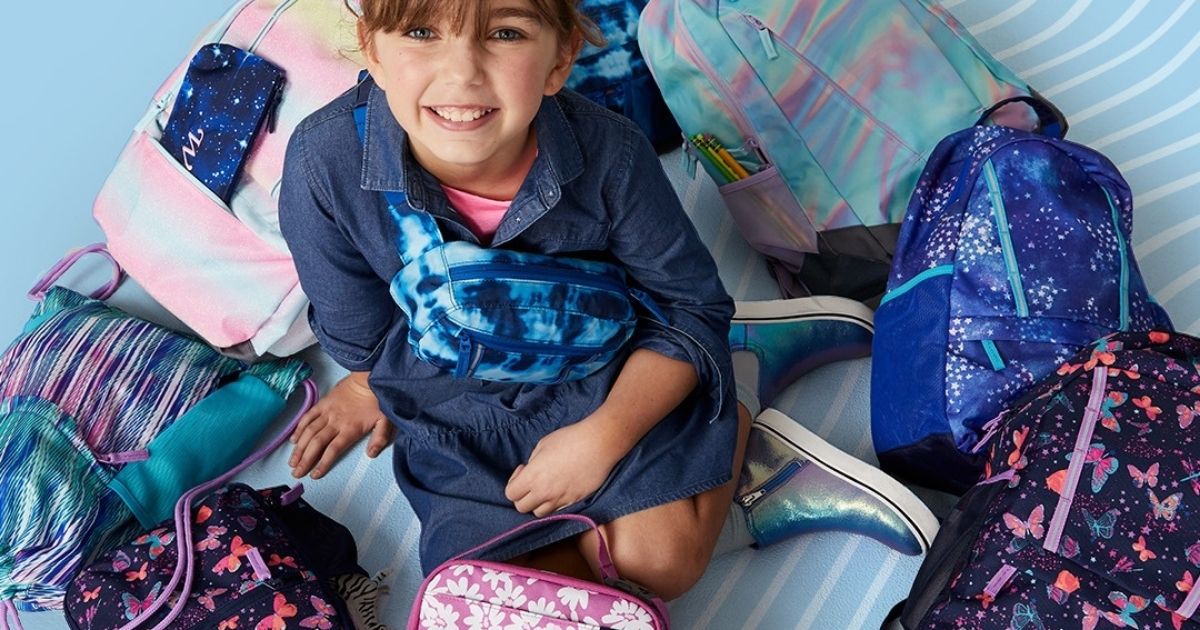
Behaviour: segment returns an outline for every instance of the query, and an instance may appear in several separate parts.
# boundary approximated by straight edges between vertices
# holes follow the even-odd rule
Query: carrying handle
[[[476,554],[513,537],[522,532],[555,521],[564,521],[569,520],[584,523],[590,527],[598,535],[598,553],[599,567],[602,580],[606,583],[621,579],[620,578],[611,559],[603,534],[596,523],[590,518],[580,514],[563,513],[551,515],[523,523],[480,544],[456,556],[451,560],[460,560]]]
[[[976,122],[976,126],[984,124],[993,114],[1006,105],[1016,102],[1022,102],[1030,106],[1034,111],[1038,118],[1039,125],[1037,131],[1043,135],[1059,138],[1064,138],[1069,126],[1063,113],[1050,102],[1031,90],[1031,95],[1020,95],[1000,100],[985,110]]]
[[[150,607],[139,616],[122,626],[119,630],[133,630],[161,608],[174,591],[182,576],[186,575],[178,600],[167,615],[153,630],[163,630],[171,624],[187,604],[195,572],[192,568],[193,537],[190,520],[193,500],[224,484],[250,466],[262,459],[285,442],[298,425],[301,418],[314,404],[319,395],[315,381],[311,378],[304,380],[305,398],[303,404],[285,428],[268,444],[219,477],[195,487],[183,494],[176,504],[174,517],[176,534],[178,563],[170,581]]]
[[[44,274],[27,293],[27,297],[33,300],[40,301],[44,299],[46,293],[65,272],[86,254],[95,253],[103,255],[113,266],[113,277],[106,285],[94,291],[90,295],[93,299],[106,300],[116,291],[125,274],[120,265],[108,250],[104,243],[95,243],[90,245],[70,251]]]

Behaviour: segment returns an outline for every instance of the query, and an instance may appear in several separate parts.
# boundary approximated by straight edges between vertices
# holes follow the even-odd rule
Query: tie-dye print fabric
[[[940,534],[914,585],[906,628],[938,629],[1175,628],[1189,627],[1200,600],[1200,520],[1200,421],[1200,340],[1179,333],[1117,333],[1071,358],[998,423],[986,464],[989,480],[967,494]]]
[[[684,134],[712,133],[752,175],[720,188],[738,225],[750,244],[794,273],[803,269],[806,254],[825,253],[883,262],[889,261],[893,231],[861,229],[899,224],[928,152],[946,135],[972,124],[986,105],[1028,91],[1021,81],[984,51],[963,27],[935,3],[919,0],[801,0],[782,2],[775,0],[653,0],[643,12],[638,35],[643,54]],[[726,181],[709,162],[699,160],[718,183]],[[784,292],[795,292],[788,282],[782,282]]]
[[[285,486],[254,490],[242,484],[231,484],[207,497],[189,517],[194,544],[184,552],[192,555],[192,580],[181,612],[167,627],[174,629],[208,628],[258,630],[310,629],[345,630],[354,628],[344,602],[328,582],[339,575],[365,574],[356,563],[355,543],[348,530],[297,498],[292,501]],[[93,561],[71,581],[65,604],[66,620],[73,630],[109,630],[121,627],[146,612],[167,587],[178,563],[180,541],[172,519],[137,536]],[[148,629],[163,619],[177,598],[173,595],[140,626]]]
[[[624,115],[634,121],[655,147],[675,146],[679,143],[680,131],[647,67],[637,43],[638,19],[648,0],[584,0],[580,7],[596,24],[606,41],[602,48],[585,43],[568,78],[566,86],[613,111]]]
[[[395,231],[395,245],[404,265],[390,281],[390,293],[409,321],[408,341],[417,357],[454,375],[490,381],[547,384],[582,379],[607,365],[634,333],[638,315],[630,298],[639,294],[626,287],[624,271],[614,265],[587,260],[489,248],[462,241],[444,242],[435,219],[430,214],[411,208],[404,193],[383,192]],[[354,116],[360,138],[365,143],[366,103],[358,105]]]
[[[310,370],[295,358],[249,365],[221,355],[198,340],[139,319],[67,289],[54,286],[39,303],[21,335],[0,356],[0,600],[13,599],[21,610],[60,608],[65,585],[89,554],[112,546],[128,527],[135,524],[133,510],[121,499],[114,481],[125,467],[154,463],[162,480],[187,478],[162,459],[128,463],[122,456],[145,451],[156,437],[195,410],[226,384],[244,377],[258,379],[281,403]],[[239,462],[249,451],[191,443],[193,454],[224,470]],[[242,398],[229,401],[239,414],[261,412],[267,403]]]
[[[885,470],[960,493],[977,480],[981,460],[967,454],[978,439],[981,426],[1082,347],[1113,331],[1171,329],[1170,318],[1150,297],[1134,257],[1131,238],[1134,205],[1128,185],[1112,163],[1099,153],[1071,142],[1001,126],[975,126],[948,137],[932,154],[913,197],[898,242],[887,294],[877,312],[872,371],[872,426],[874,442]]]
[[[293,260],[278,227],[278,198],[287,141],[301,120],[355,84],[363,63],[357,47],[353,16],[341,0],[240,0],[208,30],[200,35],[194,48],[160,86],[96,198],[93,213],[114,256],[148,294],[210,344],[249,357],[292,355],[316,342],[305,317],[309,303],[299,284]],[[274,133],[258,133],[226,204],[166,151],[159,141],[181,93],[182,84],[193,55],[201,47],[221,42],[255,54],[284,70],[287,80],[273,113]]]

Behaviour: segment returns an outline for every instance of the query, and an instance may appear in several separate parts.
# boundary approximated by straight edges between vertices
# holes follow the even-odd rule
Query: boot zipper
[[[765,481],[759,488],[736,499],[743,509],[748,511],[756,502],[782,485],[807,465],[807,461],[792,459],[782,468]]]

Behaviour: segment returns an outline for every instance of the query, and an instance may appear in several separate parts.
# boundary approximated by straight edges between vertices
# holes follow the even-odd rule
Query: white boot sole
[[[923,551],[928,550],[939,528],[937,519],[924,503],[902,484],[881,470],[838,449],[804,427],[795,420],[773,408],[768,408],[758,415],[751,426],[766,432],[787,443],[833,474],[893,507],[908,524],[910,529],[918,539]]]
[[[839,320],[853,323],[873,332],[873,310],[861,303],[850,299],[833,296],[818,296],[814,297],[759,301],[741,301],[736,303],[733,323],[787,321],[810,319]]]

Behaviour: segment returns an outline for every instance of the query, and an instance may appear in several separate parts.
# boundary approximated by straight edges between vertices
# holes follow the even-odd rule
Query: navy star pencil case
[[[201,46],[190,63],[161,139],[161,144],[189,172],[228,204],[246,157],[258,134],[265,126],[269,132],[273,130],[274,116],[285,82],[284,71],[264,58],[231,45],[218,43]]]

